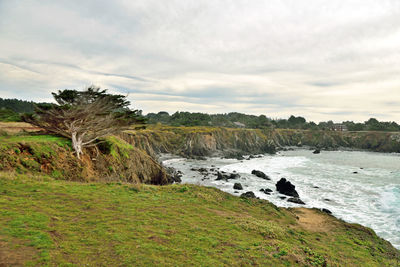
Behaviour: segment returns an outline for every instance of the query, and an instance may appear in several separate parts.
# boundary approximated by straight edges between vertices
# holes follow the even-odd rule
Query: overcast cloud
[[[45,101],[51,101],[50,92],[67,88],[82,89],[92,83],[119,93],[128,94],[134,108],[142,109],[145,113],[162,111],[195,111],[213,113],[223,113],[233,111],[255,114],[264,114],[270,117],[287,117],[292,114],[305,116],[309,120],[318,121],[332,119],[336,121],[348,120],[363,121],[371,117],[386,120],[400,121],[400,0],[310,0],[306,1],[290,0],[246,0],[172,0],[56,1],[0,0],[0,97]]]

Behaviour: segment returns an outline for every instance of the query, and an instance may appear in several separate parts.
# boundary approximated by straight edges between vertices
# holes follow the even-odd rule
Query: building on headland
[[[346,125],[338,123],[334,123],[336,124],[333,124],[332,129],[334,131],[348,131],[348,129]]]
[[[244,128],[247,126],[245,124],[238,122],[233,122],[234,125],[239,128]]]

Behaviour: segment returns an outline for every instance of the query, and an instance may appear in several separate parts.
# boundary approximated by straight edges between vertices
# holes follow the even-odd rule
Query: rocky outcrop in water
[[[286,180],[285,178],[281,178],[276,184],[276,190],[280,193],[285,195],[290,196],[297,198],[299,198],[299,194],[298,193],[295,189],[295,187],[291,182]]]
[[[235,183],[233,187],[233,189],[238,190],[243,190],[243,188],[241,184],[239,183]]]
[[[252,174],[260,178],[267,180],[271,180],[266,174],[261,171],[257,170],[252,170],[251,174]]]
[[[293,198],[290,198],[286,201],[298,204],[305,205],[305,204],[300,198],[296,197],[291,197]]]
[[[240,178],[240,175],[236,173],[228,173],[221,171],[223,172],[217,172],[217,179],[215,180],[223,180],[228,181],[230,179],[235,179]]]
[[[272,190],[267,188],[265,189],[260,189],[260,192],[262,192],[268,195],[269,195],[274,191]]]
[[[251,191],[249,191],[240,195],[241,198],[256,198],[255,194]]]

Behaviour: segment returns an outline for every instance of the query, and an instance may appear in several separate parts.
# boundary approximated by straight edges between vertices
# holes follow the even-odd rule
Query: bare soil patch
[[[12,248],[10,247],[10,243],[2,241],[0,241],[0,267],[17,266],[24,266],[24,264],[28,261],[32,260],[35,256],[37,252],[35,248],[22,245],[20,247],[16,248]]]
[[[298,217],[299,218],[298,223],[301,227],[307,230],[314,232],[327,232],[331,231],[334,226],[334,223],[330,219],[328,215],[322,214],[315,210],[311,209],[302,208],[298,208],[294,210],[294,212]]]

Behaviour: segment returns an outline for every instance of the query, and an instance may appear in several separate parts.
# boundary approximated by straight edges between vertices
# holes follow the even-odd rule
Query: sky
[[[262,0],[167,0],[115,0],[111,1],[39,0],[0,0],[0,97],[40,101],[52,101],[50,93],[62,89],[82,89],[93,84],[127,96],[135,109],[141,109],[145,113],[163,111],[183,111],[216,113],[239,112],[277,118],[286,118],[293,114],[316,122],[330,120],[337,122],[348,120],[364,121],[371,117],[386,121],[400,121],[400,0]]]

